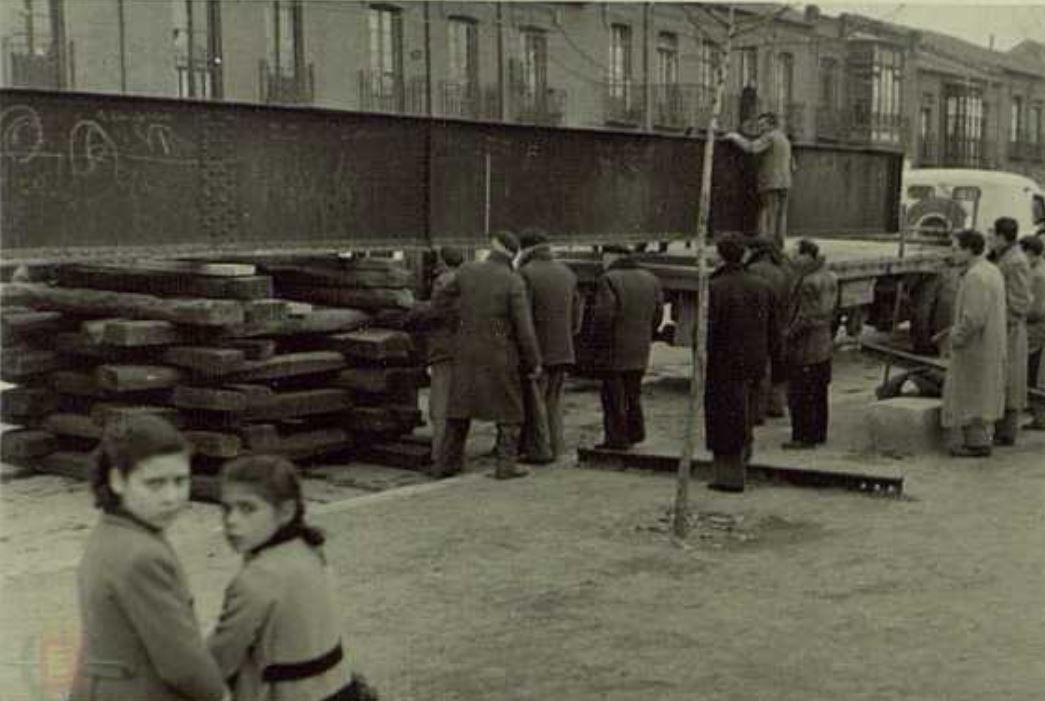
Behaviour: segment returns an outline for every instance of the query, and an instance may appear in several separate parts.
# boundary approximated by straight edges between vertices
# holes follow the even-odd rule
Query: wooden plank
[[[40,472],[58,475],[81,480],[86,480],[93,468],[93,456],[91,452],[69,451],[57,451],[45,456],[35,463],[34,467]]]
[[[319,342],[323,346],[341,352],[350,357],[374,361],[404,361],[408,359],[414,348],[411,336],[406,332],[395,330],[375,328],[369,328],[356,331],[329,335]]]
[[[257,268],[254,264],[234,262],[219,262],[188,260],[151,259],[141,259],[128,264],[136,270],[147,272],[174,273],[222,277],[234,277],[253,276],[257,274]],[[121,268],[127,266],[121,264]]]
[[[424,471],[432,465],[431,445],[397,440],[377,443],[368,442],[358,447],[353,451],[353,455],[360,460],[365,462],[420,471]]]
[[[0,375],[4,381],[15,383],[21,382],[30,377],[58,370],[63,365],[61,357],[55,351],[33,349],[22,347],[5,349],[0,360]]]
[[[53,338],[53,348],[62,354],[79,356],[78,364],[89,365],[85,360],[114,362],[121,363],[148,363],[157,361],[161,356],[162,348],[155,346],[114,346],[92,338],[85,333],[81,332],[64,332],[56,334]]]
[[[328,414],[347,410],[351,405],[351,400],[348,392],[340,389],[319,389],[275,394],[264,400],[250,403],[245,416],[254,421],[273,420],[318,414]]]
[[[354,406],[349,414],[349,426],[353,432],[381,434],[407,433],[424,424],[420,411],[412,407],[378,406]]]
[[[57,405],[57,395],[49,389],[41,387],[13,387],[0,392],[0,403],[5,415],[18,416],[42,416],[54,411]]]
[[[57,442],[54,435],[48,431],[31,429],[17,429],[4,432],[0,438],[0,458],[5,462],[16,464],[22,464],[26,461],[41,457],[57,450]]]
[[[184,373],[176,368],[162,365],[128,365],[106,364],[95,368],[95,376],[99,386],[104,390],[116,392],[141,391],[172,388],[185,379]]]
[[[173,407],[141,404],[125,404],[105,402],[95,402],[90,409],[90,416],[93,421],[103,427],[111,423],[122,424],[131,418],[142,415],[153,415],[165,420],[177,427],[181,426],[182,422],[181,417],[177,409]]]
[[[371,316],[365,312],[354,309],[318,308],[306,315],[299,317],[291,317],[282,321],[232,325],[223,330],[226,338],[248,338],[262,336],[278,336],[282,337],[300,334],[324,334],[358,329],[370,322]]]
[[[344,356],[336,351],[317,351],[277,355],[263,361],[246,361],[242,369],[232,374],[229,379],[240,381],[251,381],[268,380],[335,371],[344,368],[346,364]]]
[[[244,360],[265,360],[275,355],[277,345],[275,340],[269,339],[234,339],[222,341],[223,346],[235,349],[241,351],[244,355]]]
[[[183,341],[187,335],[169,321],[151,320],[130,320],[122,319],[85,322],[82,327],[84,331],[89,337],[98,339],[101,343],[123,347],[132,347],[166,345]]]
[[[8,283],[0,286],[0,302],[20,305],[37,309],[54,310],[90,316],[114,316],[138,319],[155,319],[190,325],[215,326],[238,325],[244,323],[244,313],[242,303],[232,300],[173,298],[164,298],[143,294],[103,291],[80,288],[62,288],[30,283]]]
[[[278,442],[267,451],[279,454],[293,460],[298,460],[317,456],[322,454],[349,448],[353,443],[352,437],[344,428],[329,427],[319,429],[292,433],[279,436]]]
[[[199,374],[213,376],[222,376],[244,368],[246,357],[244,350],[236,348],[221,348],[197,346],[175,346],[165,350],[162,358],[165,363],[178,367],[191,370]]]
[[[278,446],[280,438],[279,432],[274,424],[266,423],[255,423],[242,426],[238,432],[245,448],[253,452],[270,452]]]
[[[242,442],[239,436],[234,434],[211,431],[188,430],[182,433],[193,446],[197,454],[213,458],[228,459],[239,456],[242,451]]]
[[[336,267],[329,265],[300,265],[275,263],[262,265],[263,270],[272,276],[279,285],[316,286],[356,288],[410,288],[413,282],[410,271],[402,265],[389,266],[384,268],[369,268],[357,266]]]
[[[260,324],[278,322],[290,318],[290,303],[285,300],[267,298],[244,301],[245,324]]]
[[[248,405],[248,396],[242,392],[228,389],[205,387],[200,387],[180,385],[173,390],[172,404],[180,409],[201,409],[210,411],[233,412],[242,412],[246,410]]]
[[[32,338],[55,333],[67,327],[70,321],[60,312],[27,310],[12,311],[6,308],[0,316],[0,343],[6,346],[17,342],[22,339]]]
[[[84,397],[94,397],[103,398],[111,395],[110,393],[101,388],[93,374],[75,371],[57,371],[50,374],[48,379],[52,388],[58,393]]]
[[[411,367],[353,367],[341,371],[334,382],[334,386],[356,391],[374,394],[392,392],[399,389],[421,387],[427,383],[427,374],[423,368]]]
[[[281,283],[277,286],[279,297],[339,307],[347,307],[367,311],[387,309],[410,309],[415,301],[412,290],[387,288],[350,288],[295,285]]]
[[[69,413],[53,413],[45,419],[43,425],[46,430],[57,436],[66,436],[93,441],[97,441],[101,439],[103,431],[103,426],[97,423],[89,415]]]
[[[247,300],[273,297],[272,277],[267,276],[212,276],[183,272],[173,272],[136,269],[132,267],[114,267],[98,265],[71,265],[58,268],[59,285],[66,287],[85,288],[134,293],[144,293],[167,297],[197,297]]]

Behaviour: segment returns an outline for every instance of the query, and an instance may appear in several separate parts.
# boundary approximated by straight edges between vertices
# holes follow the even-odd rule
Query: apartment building
[[[596,3],[366,2],[343,0],[0,0],[0,73],[3,85],[241,102],[309,105],[324,108],[587,128],[679,133],[706,128],[710,114],[716,68],[723,60],[725,6],[690,3]],[[914,166],[988,167],[1021,172],[1045,181],[1045,144],[1042,113],[1045,102],[1045,49],[1030,40],[1005,54],[943,35],[849,15],[829,18],[812,5],[799,12],[776,5],[737,5],[736,20],[743,29],[732,50],[721,126],[737,129],[761,109],[777,110],[795,140],[903,149]]]

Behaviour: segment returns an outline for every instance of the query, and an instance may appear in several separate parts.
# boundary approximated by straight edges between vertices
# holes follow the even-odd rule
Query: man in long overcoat
[[[649,361],[652,339],[663,318],[663,292],[659,280],[635,261],[626,247],[610,245],[602,248],[603,275],[599,279],[592,316],[594,367],[599,370],[602,380],[601,398],[603,411],[604,441],[596,447],[625,450],[645,440],[645,427],[641,404],[641,382]]]
[[[1043,352],[1045,348],[1045,264],[1042,257],[1045,244],[1040,236],[1029,235],[1020,238],[1020,244],[1029,262],[1031,273],[1030,281],[1031,303],[1027,316],[1028,352],[1028,382],[1030,386],[1045,390],[1045,367],[1042,362]],[[1023,427],[1030,430],[1045,430],[1045,408],[1039,404],[1032,407],[1033,420]]]
[[[580,332],[583,312],[583,302],[578,290],[576,274],[566,265],[554,259],[546,235],[540,230],[530,229],[520,235],[522,250],[518,269],[526,284],[536,334],[543,364],[541,376],[537,383],[539,397],[533,399],[543,402],[545,412],[526,404],[528,409],[522,431],[521,450],[524,460],[537,463],[554,461],[564,450],[561,400],[567,369],[575,363],[574,336]],[[546,414],[546,427],[540,425],[542,414]]]
[[[775,298],[779,333],[783,332],[783,321],[787,316],[789,308],[792,279],[790,265],[783,253],[773,240],[759,236],[747,241],[750,254],[745,265],[748,270],[768,283]],[[786,372],[780,357],[769,363],[761,381],[757,385],[754,392],[753,408],[755,425],[761,424],[766,416],[773,417],[783,417],[786,403]],[[778,347],[782,347],[782,339],[779,339]]]
[[[999,270],[984,258],[986,242],[981,232],[966,230],[958,233],[955,238],[956,252],[965,269],[959,284],[952,325],[937,337],[947,336],[950,357],[944,384],[941,422],[944,427],[961,431],[962,443],[951,448],[951,454],[957,457],[983,457],[991,454],[991,442],[987,427],[1004,415],[1005,403],[1007,341],[1005,283]]]
[[[1019,423],[1022,412],[1027,407],[1027,382],[1028,342],[1026,320],[1031,301],[1030,288],[1030,270],[1028,261],[1017,241],[1018,223],[1010,217],[1000,217],[994,223],[994,260],[1004,279],[1006,296],[1007,367],[1006,372],[1006,399],[1004,416],[995,423],[994,444],[1008,446],[1014,445],[1019,429]]]
[[[832,373],[831,360],[833,349],[833,323],[838,300],[838,283],[836,275],[828,269],[816,243],[804,238],[798,244],[793,266],[796,278],[785,333],[785,350],[788,367],[788,401],[792,430],[792,440],[782,445],[785,449],[810,449],[826,442],[829,419],[828,390]]]
[[[744,490],[747,464],[751,455],[755,409],[756,388],[764,377],[766,365],[779,360],[780,335],[778,323],[778,303],[768,282],[743,267],[745,243],[740,235],[728,234],[718,239],[717,249],[723,263],[712,275],[709,284],[707,375],[704,398],[706,444],[713,457],[713,477],[707,487],[723,491],[740,492]]]
[[[443,448],[435,464],[435,473],[446,476],[463,470],[465,444],[471,419],[492,421],[497,423],[496,476],[500,480],[523,476],[527,473],[516,466],[520,430],[524,415],[521,381],[523,375],[536,378],[540,372],[541,360],[523,279],[512,267],[520,248],[517,238],[509,232],[494,232],[490,240],[491,249],[485,261],[463,264],[446,288],[443,303],[457,302],[459,319],[455,337],[452,379]]]

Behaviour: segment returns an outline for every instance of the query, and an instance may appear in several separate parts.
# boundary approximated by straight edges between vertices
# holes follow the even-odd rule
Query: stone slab
[[[872,403],[867,414],[867,423],[873,449],[877,452],[890,455],[914,455],[934,452],[944,448],[945,436],[940,424],[941,400],[933,398],[901,396]]]

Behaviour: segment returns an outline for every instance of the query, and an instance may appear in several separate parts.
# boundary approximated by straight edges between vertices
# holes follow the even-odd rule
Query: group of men
[[[942,425],[960,434],[950,452],[956,457],[985,457],[991,455],[993,446],[1013,446],[1017,439],[1022,414],[1027,407],[1028,384],[1045,386],[1041,361],[1045,335],[1045,268],[1042,264],[1042,238],[1030,235],[1018,240],[1018,224],[1013,218],[1003,217],[996,220],[990,238],[975,230],[960,231],[955,237],[955,249],[963,266],[951,326],[938,334],[950,356],[943,392]],[[1033,420],[1025,428],[1045,430],[1045,412],[1036,407]]]
[[[564,451],[561,399],[566,372],[576,362],[575,338],[580,332],[585,310],[574,271],[554,258],[545,233],[531,228],[517,237],[507,230],[492,233],[486,259],[464,263],[461,251],[451,247],[440,248],[440,272],[433,285],[431,301],[414,309],[407,324],[428,330],[431,371],[429,414],[433,429],[433,473],[439,477],[455,474],[463,470],[466,442],[471,420],[493,421],[497,427],[495,478],[510,479],[528,474],[516,462],[539,464],[554,462]],[[640,400],[641,378],[647,366],[653,334],[661,323],[663,296],[657,277],[636,265],[625,248],[609,246],[602,249],[603,271],[590,315],[596,357],[589,359],[601,375],[606,447],[625,449],[645,439],[645,429]]]
[[[708,488],[736,493],[744,490],[747,465],[752,455],[753,429],[767,417],[782,417],[785,391],[791,420],[791,439],[781,447],[791,450],[810,450],[827,441],[829,388],[835,311],[838,294],[837,278],[829,269],[815,242],[801,239],[790,262],[775,240],[726,234],[715,243],[722,263],[709,280],[709,294],[707,379],[704,394],[706,446],[713,456],[713,475]]]
[[[428,329],[432,379],[428,409],[433,427],[433,472],[443,477],[463,470],[465,446],[471,419],[497,423],[495,477],[509,479],[527,474],[516,462],[540,464],[555,461],[563,452],[562,392],[566,373],[576,360],[575,340],[584,320],[584,304],[573,270],[554,258],[544,232],[526,229],[519,238],[504,230],[491,235],[486,260],[465,263],[459,250],[449,247],[440,249],[440,269],[430,301],[412,312],[413,324]],[[811,450],[826,441],[833,328],[838,285],[814,241],[801,240],[790,261],[773,238],[726,234],[716,244],[722,262],[709,283],[708,365],[704,399],[707,446],[714,456],[715,474],[711,488],[742,492],[751,451],[753,428],[769,417],[784,417],[785,403],[791,417],[792,434],[784,449]],[[646,440],[640,388],[649,362],[652,342],[663,320],[664,296],[659,280],[636,261],[628,247],[611,245],[600,247],[602,270],[589,308],[585,365],[597,371],[600,380],[604,439],[596,448],[627,450]]]

